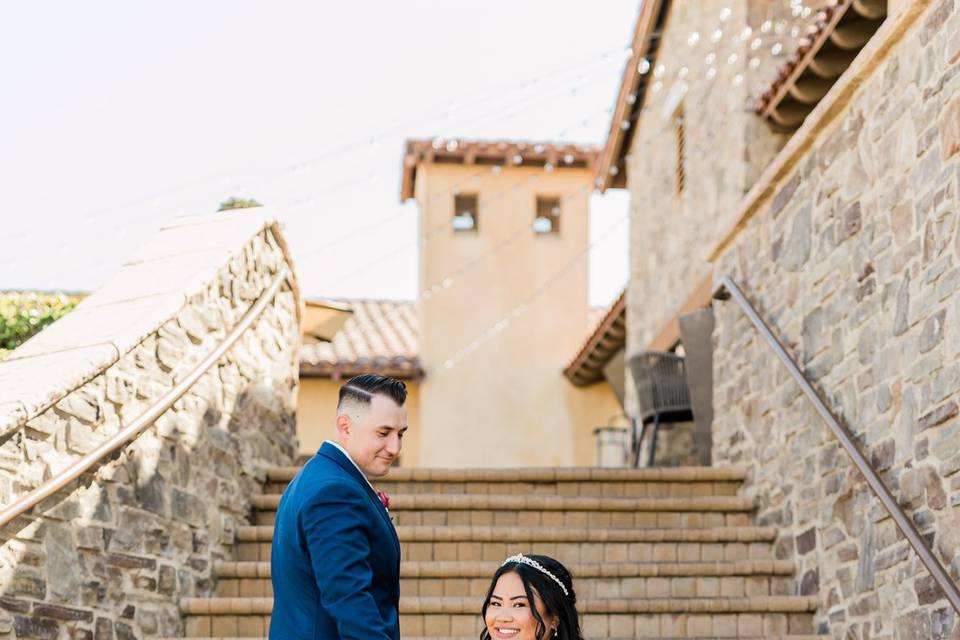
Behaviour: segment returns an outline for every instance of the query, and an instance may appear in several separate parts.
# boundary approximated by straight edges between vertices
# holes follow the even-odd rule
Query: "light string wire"
[[[530,295],[482,332],[468,344],[455,352],[452,356],[445,360],[441,366],[442,370],[448,371],[474,352],[481,346],[501,333],[517,319],[526,313],[530,306],[556,284],[582,260],[589,255],[590,251],[610,236],[629,219],[629,213],[621,216],[581,250],[577,252],[567,263],[538,285]]]
[[[310,259],[320,254],[328,249],[355,238],[359,233],[377,228],[407,214],[410,209],[401,205],[392,212],[339,235],[333,240],[328,241],[319,246],[297,254],[297,259]],[[503,165],[493,165],[490,170],[483,170],[476,172],[448,188],[434,192],[428,196],[422,206],[431,204],[442,198],[457,194],[475,184],[478,179],[492,172],[497,174],[505,166],[520,166],[515,164],[505,164]],[[607,108],[577,121],[583,122],[605,115],[609,115],[611,109]],[[516,184],[502,192],[487,197],[494,198],[516,188],[520,184]],[[290,209],[283,209],[282,213],[285,217]],[[443,226],[436,231],[441,231],[447,227]],[[551,168],[546,169],[549,173],[553,168],[551,164]]]
[[[375,144],[387,139],[396,132],[417,127],[416,122],[436,120],[436,116],[426,116],[422,113],[411,114],[403,120],[387,125],[377,134],[358,137],[351,141],[337,146],[332,150],[301,160],[284,163],[278,170],[280,174],[286,175],[303,171],[308,167],[331,157],[337,157],[352,149],[366,147],[371,150],[375,150]],[[617,47],[592,56],[582,62],[537,74],[530,78],[477,91],[477,96],[489,96],[492,100],[511,100],[511,96],[502,93],[502,88],[535,86],[549,80],[563,82],[563,75],[583,74],[582,69],[606,61],[619,52],[624,53],[623,47]],[[227,180],[234,181],[227,172],[218,172],[148,195],[136,197],[118,204],[92,210],[80,215],[87,221],[94,222],[103,216],[139,204],[148,203],[198,187]],[[484,100],[464,100],[464,104],[455,109],[454,112],[488,102]],[[496,113],[502,112],[502,106],[495,104]],[[444,106],[449,117],[450,109]],[[488,115],[485,110],[481,115]]]
[[[466,274],[476,269],[488,259],[498,254],[505,248],[514,242],[525,232],[532,232],[530,225],[523,224],[511,233],[501,239],[492,247],[479,255],[469,259],[445,275],[438,277],[434,284],[421,291],[409,304],[415,304],[423,300],[428,300],[444,290],[448,289]],[[376,342],[378,326],[364,326],[359,324],[351,327],[349,337],[352,341],[362,337],[369,344]],[[359,273],[368,271],[379,263],[396,255],[396,251],[371,261],[366,262],[343,278],[350,279]],[[576,255],[581,256],[609,236],[613,229],[623,223],[629,215],[625,215],[614,225]],[[588,196],[593,190],[591,186],[585,185],[579,189],[560,198],[561,204],[567,200]],[[386,311],[381,317],[381,322],[387,322],[402,314],[404,307],[398,305]],[[419,242],[415,241],[402,248],[417,247]],[[449,223],[441,223],[436,227],[449,228]],[[575,259],[566,269],[566,272],[576,264]]]

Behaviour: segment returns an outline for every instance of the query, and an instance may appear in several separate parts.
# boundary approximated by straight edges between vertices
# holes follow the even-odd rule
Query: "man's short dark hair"
[[[342,408],[345,402],[354,402],[362,406],[369,406],[374,395],[382,395],[391,399],[399,406],[403,406],[407,396],[407,391],[405,383],[399,380],[374,374],[363,374],[350,379],[339,389],[338,411]]]

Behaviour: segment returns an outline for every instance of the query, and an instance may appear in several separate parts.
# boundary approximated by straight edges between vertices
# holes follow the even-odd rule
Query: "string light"
[[[509,312],[490,325],[468,344],[455,352],[442,363],[441,370],[449,371],[465,358],[473,353],[481,346],[501,333],[529,310],[530,306],[546,293],[550,288],[556,284],[582,260],[586,257],[593,248],[609,236],[628,220],[628,216],[624,215],[611,225],[593,241],[587,244],[584,249],[575,253],[571,260],[541,283],[536,289],[521,302],[513,307]]]
[[[411,115],[411,119],[385,124],[374,137],[368,134],[339,145],[332,145],[321,153],[312,157],[285,164],[277,170],[269,171],[261,175],[278,174],[278,179],[288,176],[309,173],[318,164],[326,159],[339,158],[357,148],[368,152],[377,150],[382,142],[417,127],[416,122],[422,120],[432,122],[441,117],[470,107],[485,106],[494,102],[514,99],[506,92],[531,86],[536,87],[549,80],[567,82],[570,75],[577,74],[583,78],[583,68],[609,62],[615,54],[627,55],[631,51],[620,46],[588,57],[578,62],[561,66],[546,72],[538,73],[535,77],[485,88],[474,93],[480,98],[463,99],[462,104],[450,102],[437,111],[437,115],[425,115],[422,111]],[[110,215],[143,204],[158,207],[162,199],[168,198],[203,187],[213,187],[218,184],[225,186],[235,181],[235,177],[221,173],[190,180],[171,188],[105,207],[85,212],[78,217],[83,219],[85,224],[94,225]],[[489,107],[489,112],[496,116],[503,114],[503,105],[494,104]],[[254,183],[257,188],[263,188],[262,180],[258,180]],[[591,74],[591,78],[603,74]]]
[[[764,58],[759,53],[767,47],[773,58],[783,55],[789,43],[784,41],[788,36],[797,45],[801,44],[796,37],[803,32],[798,25],[790,26],[785,18],[795,7],[802,12],[806,7],[801,0],[783,0],[784,10],[778,14],[773,9],[775,3],[768,4],[767,15],[756,25],[745,25],[741,28],[735,28],[729,38],[730,42],[742,41],[748,43],[748,50],[755,53],[749,56],[742,56],[728,49],[724,52],[724,25],[732,16],[732,8],[723,7],[718,15],[719,23],[715,28],[705,30],[695,29],[682,36],[689,46],[695,49],[707,41],[705,34],[709,33],[712,50],[705,53],[703,66],[689,67],[679,61],[675,67],[661,60],[653,61],[645,57],[638,62],[637,69],[642,76],[652,71],[655,80],[649,84],[650,94],[658,94],[664,90],[671,75],[688,82],[695,82],[698,77],[711,82],[719,76],[716,64],[718,56],[722,56],[730,66],[740,64],[742,59],[751,71],[750,78],[758,83],[755,89],[758,93],[766,89],[767,84],[758,72],[762,67]],[[747,77],[741,73],[729,78],[734,86],[745,83]],[[768,42],[767,37],[779,37],[776,42]]]
[[[497,243],[487,251],[469,260],[456,269],[439,278],[434,284],[425,288],[422,292],[413,302],[421,300],[428,300],[448,289],[467,273],[479,267],[482,263],[498,254],[519,238],[530,232],[530,228],[523,225]],[[409,248],[418,246],[416,242],[394,249],[391,253],[365,263],[350,274],[337,279],[341,281],[367,271],[386,259],[394,257],[399,253]],[[561,204],[568,200],[588,196],[591,190],[589,187],[583,187],[577,191],[560,198]],[[402,307],[396,307],[383,314],[383,320],[388,321],[401,312]],[[374,328],[357,327],[355,331],[361,336],[368,337]],[[447,224],[443,223],[443,228],[447,229]]]

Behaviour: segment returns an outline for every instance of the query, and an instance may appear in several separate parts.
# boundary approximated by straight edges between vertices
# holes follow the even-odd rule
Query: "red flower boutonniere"
[[[376,491],[377,495],[383,505],[385,509],[389,510],[390,504],[390,499],[387,493],[380,491]]]

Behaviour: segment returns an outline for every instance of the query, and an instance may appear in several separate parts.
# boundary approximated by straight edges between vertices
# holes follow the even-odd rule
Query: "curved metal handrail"
[[[715,297],[724,299],[723,290],[729,293],[777,356],[845,450],[874,493],[910,544],[956,611],[960,614],[960,591],[943,566],[927,546],[911,519],[906,515],[869,461],[863,455],[846,429],[834,415],[778,339],[730,276],[723,276]]]
[[[43,484],[0,511],[0,527],[5,526],[44,500],[58,492],[88,471],[103,459],[136,438],[149,427],[193,386],[196,381],[209,370],[255,321],[271,302],[291,272],[284,266],[276,275],[271,283],[231,330],[220,344],[201,360],[174,386],[127,426]]]

